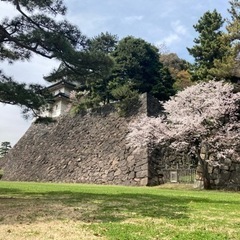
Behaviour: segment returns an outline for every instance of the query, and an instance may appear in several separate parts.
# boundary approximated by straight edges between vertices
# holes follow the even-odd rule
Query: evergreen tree
[[[142,39],[130,36],[120,40],[115,50],[112,54],[113,59],[114,57],[115,64],[111,78],[110,85],[112,89],[126,84],[132,89],[142,93],[146,92],[151,93],[159,99],[161,100],[165,100],[169,98],[169,96],[174,94],[173,86],[173,80],[170,73],[169,73],[168,69],[164,68],[162,63],[159,60],[159,56],[158,49],[152,45],[148,43]]]
[[[67,54],[67,62],[63,61],[59,68],[54,70],[49,76],[45,76],[44,79],[50,82],[54,82],[64,78],[66,81],[78,83],[80,85],[79,89],[89,91],[88,97],[89,97],[88,101],[101,102],[106,102],[107,96],[106,88],[108,80],[109,75],[111,74],[111,70],[113,66],[113,60],[110,56],[110,52],[113,51],[117,41],[117,36],[115,35],[101,33],[101,34],[91,39],[87,39],[85,44],[85,48],[81,51],[74,52],[71,54]]]
[[[117,35],[113,35],[107,32],[106,33],[102,33],[99,35],[89,40],[89,49],[92,51],[100,51],[104,53],[108,54],[114,51],[118,42],[118,38]]]
[[[214,67],[214,60],[221,59],[225,54],[226,49],[229,44],[225,45],[220,39],[223,33],[220,29],[224,22],[221,15],[215,10],[213,12],[207,11],[200,19],[196,25],[194,25],[195,30],[199,33],[199,37],[194,39],[195,45],[191,48],[187,48],[189,52],[195,59],[195,63],[192,67],[192,76],[193,80],[202,80],[207,79],[212,77],[209,70]]]
[[[231,7],[228,10],[231,16],[231,19],[227,21],[227,25],[226,28],[227,32],[222,35],[219,39],[222,46],[227,46],[223,49],[225,49],[225,55],[220,59],[214,59],[214,68],[209,71],[216,79],[223,79],[228,80],[237,83],[240,79],[240,41],[239,43],[240,37],[240,2],[237,0],[233,0],[229,2]]]
[[[230,9],[228,9],[229,14],[230,12],[231,18],[231,19],[228,23],[227,27],[228,33],[230,36],[231,42],[236,41],[239,43],[238,41],[240,40],[240,4],[239,0],[231,0],[229,1],[230,5]],[[238,50],[240,50],[239,47]]]
[[[66,13],[66,9],[61,0],[51,1],[37,1],[9,0],[8,3],[14,5],[15,8],[19,15],[11,19],[7,17],[3,19],[0,25],[0,60],[12,63],[18,60],[29,60],[34,53],[50,59],[54,58],[63,59],[63,52],[72,50],[75,47],[79,45],[81,40],[84,38],[76,27],[71,25],[67,21],[57,22],[50,16],[62,15]],[[28,85],[24,83],[19,83],[11,77],[5,75],[3,71],[1,71],[0,80],[0,102],[17,105],[23,108],[23,114],[33,110],[34,115],[36,116],[42,105],[46,104],[49,94],[45,91],[43,91],[44,88],[38,85]]]
[[[127,115],[130,108],[134,105],[138,105],[138,93],[143,93],[147,92],[152,94],[160,100],[166,100],[175,93],[173,86],[174,81],[167,67],[164,67],[162,63],[159,60],[159,56],[158,49],[142,39],[136,38],[130,36],[122,39],[115,46],[117,39],[115,35],[112,35],[108,34],[102,34],[91,40],[89,46],[89,50],[98,53],[104,53],[111,57],[113,65],[113,67],[109,74],[104,77],[89,82],[89,84],[83,86],[82,90],[87,90],[87,94],[84,95],[84,99],[81,97],[78,99],[78,95],[74,96],[74,112],[78,112],[81,109],[95,106],[101,103],[107,103],[111,100],[118,100],[122,102],[118,104],[121,115]],[[79,96],[83,96],[79,92]]]
[[[86,81],[82,79],[94,79],[105,75],[109,70],[109,64],[111,61],[107,55],[102,53],[90,52],[88,48],[88,40],[76,27],[65,20],[56,22],[55,17],[66,13],[66,8],[63,4],[63,0],[57,0],[45,1],[41,0],[37,1],[29,0],[8,0],[7,2],[14,6],[19,15],[12,18],[4,18],[0,24],[0,60],[12,63],[18,60],[29,60],[34,53],[44,57],[51,59],[55,58],[61,61],[61,65],[58,69],[54,69],[52,73],[45,78],[49,81],[55,81],[63,78],[67,76],[69,80],[74,80],[81,75],[79,81]],[[24,113],[32,109],[35,116],[43,105],[47,104],[48,94],[47,97],[41,87],[33,85],[29,86],[20,83],[5,75],[1,70],[0,81],[0,102],[17,105],[23,108]],[[15,88],[11,89],[12,85]]]
[[[91,81],[91,87],[90,85],[91,92],[94,97],[94,99],[98,99],[103,103],[109,103],[110,97],[110,92],[108,86],[110,80],[111,72],[112,67],[114,66],[114,60],[110,55],[115,49],[118,42],[118,38],[117,35],[113,35],[107,32],[106,33],[102,33],[99,35],[89,40],[89,50],[93,52],[96,52],[101,53],[108,56],[110,60],[108,64],[109,68],[108,68],[110,71],[106,74],[100,78],[96,79],[95,81]]]
[[[231,0],[229,2],[231,6],[228,10],[231,15],[231,20],[227,26],[228,35],[230,36],[231,44],[233,49],[232,51],[233,55],[234,63],[232,71],[232,81],[234,82],[238,82],[239,84],[240,78],[240,1],[238,0]]]
[[[4,141],[6,142],[2,142],[0,148],[0,157],[4,157],[8,152],[11,148],[11,146],[10,142]]]

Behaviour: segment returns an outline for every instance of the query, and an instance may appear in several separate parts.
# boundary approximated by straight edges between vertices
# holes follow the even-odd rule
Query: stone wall
[[[146,148],[138,150],[129,147],[126,138],[128,131],[128,124],[134,117],[123,118],[109,105],[87,114],[75,116],[76,117],[66,116],[58,118],[56,122],[47,125],[41,124],[33,124],[26,133],[9,153],[7,157],[7,161],[4,167],[4,180],[25,181],[43,181],[66,182],[73,182],[105,184],[140,185],[148,185],[149,170],[148,159],[148,153]],[[154,103],[146,94],[141,97],[141,106],[138,110],[138,114],[147,113],[149,116],[147,104],[151,102],[151,106],[155,108],[154,112],[160,108],[158,101]]]
[[[208,166],[208,172],[210,176],[210,180],[211,186],[214,189],[225,189],[239,191],[240,189],[240,162],[228,159],[216,161],[213,162],[209,161]],[[202,170],[201,166],[197,166],[197,175],[196,180],[201,182],[202,178]]]
[[[149,155],[149,185],[158,185],[166,182],[166,178],[164,176],[166,170],[175,170],[192,169],[196,168],[196,176],[195,185],[201,187],[203,186],[203,173],[202,168],[195,157],[196,156],[192,156],[185,152],[177,152],[167,146],[160,148],[155,148]],[[206,161],[208,162],[208,172],[210,177],[211,189],[217,189],[240,190],[240,162],[236,160],[232,159],[217,159],[217,156],[210,155]]]
[[[5,164],[5,162],[6,162],[4,157],[0,157],[0,169],[2,169]]]
[[[196,159],[192,156],[191,156],[184,152],[177,152],[173,149],[168,147],[167,143],[165,146],[159,147],[155,147],[149,154],[149,177],[150,175],[149,181],[150,185],[157,185],[165,183],[171,179],[168,179],[169,176],[165,176],[166,172],[169,171],[173,170],[177,170],[196,169],[197,164]]]
[[[74,117],[68,116],[59,117],[56,122],[47,125],[43,124],[32,124],[26,133],[2,161],[4,171],[3,180],[26,181],[39,181],[72,182],[104,184],[139,185],[156,185],[164,183],[164,170],[169,169],[181,169],[192,168],[196,166],[196,159],[183,152],[177,152],[167,147],[156,148],[152,151],[146,148],[138,150],[130,147],[126,139],[128,131],[128,124],[140,114],[144,113],[150,116],[157,116],[161,111],[161,106],[157,100],[148,95],[144,94],[141,98],[141,107],[132,111],[136,114],[126,118],[120,117],[111,104],[87,114],[80,114]],[[217,189],[224,188],[229,189],[240,190],[240,162],[228,159],[214,164],[209,164],[209,172],[212,186]],[[197,171],[198,181],[201,181],[201,168],[197,167]]]

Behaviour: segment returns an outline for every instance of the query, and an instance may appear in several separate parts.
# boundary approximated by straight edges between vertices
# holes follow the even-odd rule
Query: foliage
[[[0,157],[2,157],[6,155],[11,148],[11,146],[10,142],[4,141],[6,142],[2,142],[0,148]]]
[[[1,222],[0,226],[1,238],[9,239],[9,233],[12,240],[22,238],[49,239],[53,236],[57,239],[66,239],[66,235],[72,239],[114,239],[124,240],[129,239],[133,240],[160,239],[199,240],[206,239],[223,240],[227,239],[238,240],[240,232],[239,225],[239,214],[235,214],[240,211],[239,193],[212,191],[199,191],[182,188],[178,185],[164,186],[155,188],[114,186],[73,184],[6,182],[0,181],[0,199],[1,209],[0,216]],[[82,237],[82,233],[87,234]]]
[[[224,79],[236,83],[240,80],[240,63],[239,56],[240,46],[239,42],[240,38],[239,33],[240,25],[239,27],[240,17],[240,5],[239,0],[230,0],[230,9],[228,9],[229,14],[230,12],[231,19],[226,21],[226,30],[225,32],[220,29],[224,21],[220,15],[214,10],[211,14],[208,10],[204,15],[194,27],[199,33],[199,37],[193,41],[197,44],[192,48],[188,48],[189,53],[195,58],[195,63],[192,67],[193,80],[210,79],[220,80]]]
[[[240,26],[239,27],[240,21],[240,4],[239,0],[231,0],[229,1],[230,5],[230,9],[228,9],[228,11],[231,15],[231,19],[228,23],[227,28],[226,26],[231,42],[237,41],[234,43],[237,43],[239,47],[240,34],[239,30]],[[239,48],[238,49],[239,51]]]
[[[138,106],[138,98],[137,93],[141,93],[148,92],[152,94],[160,100],[165,100],[175,93],[173,86],[173,79],[167,68],[162,65],[159,61],[159,56],[157,48],[146,42],[142,39],[138,39],[133,37],[128,37],[124,38],[117,43],[117,37],[108,33],[102,34],[91,40],[89,44],[89,49],[95,52],[108,54],[114,62],[112,66],[112,70],[102,78],[92,80],[82,85],[82,90],[88,91],[88,95],[81,99],[78,104],[76,100],[75,102],[73,111],[78,112],[79,110],[92,105],[109,103],[111,101],[121,101],[115,105],[118,107],[120,115],[128,115],[131,106]]]
[[[79,36],[80,36],[79,31],[65,21],[57,23],[48,15],[65,14],[66,9],[61,0],[53,1],[23,1],[19,0],[15,1],[9,0],[8,3],[14,5],[19,15],[10,19],[8,17],[3,19],[0,25],[0,60],[12,63],[18,60],[28,60],[35,53],[44,57],[51,58],[59,58],[63,49],[72,45],[77,45]],[[41,86],[32,84],[28,86],[23,83],[18,83],[11,78],[6,76],[1,71],[0,82],[0,101],[7,104],[17,105],[23,108],[23,114],[28,113],[30,110],[36,116],[41,106],[47,103],[46,99],[48,97]],[[34,12],[38,9],[38,13]]]
[[[41,117],[41,116],[37,118],[34,122],[36,124],[41,124],[41,123],[45,124],[49,124],[55,122],[56,122],[56,120],[50,117]]]
[[[139,95],[137,91],[133,90],[132,91],[130,86],[126,84],[127,85],[119,86],[117,87],[112,90],[111,94],[117,102],[115,104],[116,107],[120,116],[125,116],[125,117],[134,112],[134,110],[138,108],[139,104]],[[88,109],[93,108],[93,109],[98,107],[102,105],[101,99],[99,95],[95,95],[95,96],[88,91],[84,90],[85,91],[72,91],[70,94],[70,112],[75,115],[81,112],[86,112]]]
[[[175,81],[173,86],[176,91],[181,91],[188,87],[192,86],[193,84],[192,79],[191,81],[191,76],[189,72],[190,71],[184,70],[182,70],[178,72],[176,76],[176,81]]]
[[[132,90],[131,88],[132,87],[127,84],[126,84],[113,89],[111,93],[114,98],[119,101],[119,102],[115,104],[118,110],[119,115],[125,117],[132,114],[138,109],[139,105],[139,95],[137,91],[136,90]]]
[[[95,81],[100,80],[108,76],[112,67],[113,63],[112,59],[104,53],[99,51],[90,51],[86,48],[81,51],[69,52],[66,53],[64,61],[60,64],[59,68],[53,70],[49,75],[44,77],[44,79],[50,82],[55,82],[64,79],[69,82],[75,82],[81,85],[86,89],[90,89],[92,84]]]
[[[93,81],[93,79],[89,79],[92,80],[87,84],[86,84],[84,89],[90,91],[90,94],[93,99],[96,99],[93,101],[98,101],[104,104],[109,103],[111,97],[110,93],[109,84],[112,69],[114,65],[114,60],[111,56],[110,54],[115,50],[118,40],[118,39],[117,35],[113,35],[107,32],[106,33],[102,33],[99,35],[93,38],[88,41],[88,48],[91,52],[95,52],[97,53],[108,57],[109,61],[104,64],[104,66],[106,66],[108,70],[105,75],[102,76],[98,78]]]
[[[169,53],[167,54],[160,54],[160,63],[161,61],[163,65],[168,68],[171,74],[174,79],[177,77],[178,72],[182,71],[183,70],[188,70],[190,62],[189,64],[186,60],[179,58],[177,54],[175,53]]]
[[[99,35],[89,40],[88,46],[91,51],[99,51],[108,54],[114,51],[116,47],[118,40],[118,39],[117,35],[113,35],[107,32],[106,33],[102,33]]]
[[[70,107],[70,112],[74,115],[78,114],[78,113],[87,111],[87,109],[94,108],[100,106],[100,100],[97,95],[95,97],[91,95],[89,91],[83,90],[85,91],[78,91],[80,92],[74,91],[73,90],[70,94],[70,102],[71,100]]]
[[[166,54],[160,53],[160,60],[163,64],[164,66],[168,67],[170,71],[173,76],[176,76],[176,71],[185,70],[188,68],[188,64],[186,60],[182,59],[180,59],[176,53],[164,53]]]
[[[186,60],[182,59],[179,58],[176,53],[170,53],[166,54],[160,54],[160,62],[162,62],[163,66],[167,67],[172,77],[175,81],[173,85],[173,87],[175,91],[179,91],[184,89],[187,87],[192,85],[191,76],[188,70],[190,66],[190,62],[189,64]]]
[[[110,52],[114,51],[117,40],[117,36],[106,33],[101,33],[101,34],[91,39],[88,39],[86,43],[86,52],[80,52],[81,58],[81,62],[76,58],[70,57],[69,62],[74,66],[70,69],[61,65],[59,69],[55,70],[50,77],[45,77],[46,80],[51,81],[56,81],[62,78],[70,82],[74,82],[80,85],[79,90],[81,96],[81,91],[87,91],[88,95],[81,99],[78,105],[77,103],[77,99],[74,100],[73,112],[77,113],[78,112],[87,108],[96,106],[95,107],[101,103],[109,103],[109,94],[108,83],[111,72],[114,62],[110,56]]]
[[[239,33],[240,29],[240,4],[238,0],[234,0],[229,2],[232,7],[228,10],[231,15],[231,20],[228,20],[226,28],[227,32],[220,37],[221,45],[225,45],[225,55],[220,59],[214,59],[214,68],[210,69],[210,73],[217,79],[226,79],[232,82],[237,83],[240,78],[240,60],[239,56],[240,48],[240,37]]]
[[[170,147],[176,150],[182,150],[195,155],[204,171],[204,183],[205,188],[210,188],[210,182],[207,169],[209,164],[220,164],[220,160],[226,158],[235,159],[235,161],[240,161],[240,157],[238,152],[240,140],[239,106],[240,92],[234,93],[234,89],[233,85],[225,83],[221,81],[217,82],[211,81],[207,83],[201,83],[187,88],[183,91],[178,93],[167,102],[162,104],[167,114],[156,118],[151,118],[144,116],[130,124],[130,132],[128,137],[132,145],[138,146],[143,144],[145,145],[151,143],[158,145],[163,145],[170,141]],[[205,153],[204,156],[201,155],[203,148]],[[209,161],[210,148],[212,155]]]
[[[161,101],[165,101],[175,94],[175,91],[173,87],[174,81],[167,67],[162,67],[159,71],[160,76],[157,80],[155,84],[152,88],[151,92],[150,92],[153,96]]]
[[[7,2],[15,6],[16,12],[20,14],[12,19],[5,17],[0,24],[0,60],[12,63],[18,60],[29,60],[33,54],[37,54],[46,58],[53,59],[58,59],[61,63],[58,69],[54,69],[51,74],[44,78],[48,81],[56,81],[65,78],[70,81],[78,79],[82,83],[86,85],[91,79],[98,79],[108,74],[112,63],[111,59],[103,53],[94,51],[90,51],[88,46],[89,40],[79,31],[77,27],[64,20],[57,21],[56,19],[61,19],[61,15],[66,14],[66,8],[63,4],[62,0],[41,1],[23,0],[8,0]],[[47,104],[48,96],[43,95],[42,87],[33,84],[29,86],[15,81],[1,72],[0,81],[1,85],[0,92],[0,101],[4,103],[17,105],[24,108],[23,113],[33,111],[35,116],[38,114],[40,106]],[[14,89],[10,90],[13,85]],[[23,97],[27,93],[26,98]]]
[[[0,181],[4,173],[2,169],[0,169]]]
[[[199,33],[199,37],[194,39],[195,45],[191,48],[187,48],[190,54],[194,57],[195,61],[194,65],[192,67],[192,77],[194,81],[200,80],[204,80],[208,78],[212,78],[209,72],[209,69],[213,68],[214,60],[221,59],[225,55],[225,51],[229,44],[225,45],[220,43],[222,43],[220,39],[223,33],[220,29],[223,24],[224,20],[223,20],[221,15],[215,10],[213,12],[207,11],[199,20],[197,24],[193,26],[195,30]]]
[[[19,83],[15,82],[12,78],[6,76],[0,72],[0,102],[7,104],[16,105],[22,108],[22,112],[24,116],[24,117],[28,118],[31,112],[35,117],[36,117],[40,111],[46,103],[51,101],[52,97],[51,95],[46,88],[42,86],[37,84],[33,84],[27,85],[24,83]]]
[[[70,48],[71,44],[76,45],[79,43],[80,33],[76,28],[65,21],[57,23],[49,15],[55,16],[59,14],[65,14],[66,9],[61,0],[51,1],[42,1],[34,2],[36,1],[8,0],[9,3],[15,6],[17,12],[21,14],[11,19],[5,18],[1,23],[1,60],[5,60],[12,61],[20,59],[22,60],[30,58],[33,52],[48,58],[52,58],[57,56],[60,57],[61,53],[65,47]],[[38,13],[34,13],[37,9]]]
[[[132,88],[140,93],[146,92],[151,93],[158,98],[162,100],[168,99],[170,95],[174,92],[172,87],[173,81],[169,72],[165,69],[163,69],[163,65],[160,63],[158,49],[142,39],[129,36],[120,40],[114,52],[111,54],[115,61],[115,64],[111,78],[115,86],[120,86],[126,84],[130,84]]]
[[[214,67],[211,69],[209,71],[210,74],[216,78],[214,79],[220,80],[225,79],[230,81],[234,83],[236,83],[239,81],[240,77],[240,61],[236,58],[236,54],[234,52],[232,48],[229,48],[228,54],[226,51],[226,57],[225,55],[222,59],[218,59],[214,60]]]

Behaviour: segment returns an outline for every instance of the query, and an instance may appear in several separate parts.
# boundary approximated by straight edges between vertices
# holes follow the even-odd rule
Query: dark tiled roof
[[[54,99],[63,97],[64,98],[69,99],[69,96],[64,93],[60,92],[58,94],[54,95]]]
[[[72,83],[67,82],[63,80],[61,81],[60,81],[48,87],[48,88],[50,91],[55,89],[59,89],[57,88],[60,87],[65,86],[69,88],[74,89],[76,88],[76,85]]]

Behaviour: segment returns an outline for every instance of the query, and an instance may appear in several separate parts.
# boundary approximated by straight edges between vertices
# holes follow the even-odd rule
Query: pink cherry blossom
[[[127,137],[131,146],[139,147],[148,145],[149,143],[157,145],[163,145],[169,140],[171,143],[170,147],[177,150],[183,150],[190,149],[198,157],[200,164],[204,165],[211,164],[207,152],[204,160],[200,154],[203,147],[211,149],[211,153],[215,153],[216,159],[215,164],[219,164],[221,159],[230,158],[234,161],[240,161],[239,148],[240,150],[240,124],[239,122],[240,116],[239,112],[240,92],[234,93],[232,84],[221,81],[210,81],[200,83],[190,87],[172,97],[169,101],[162,103],[165,111],[161,116],[154,118],[143,115],[129,124],[129,133]]]

